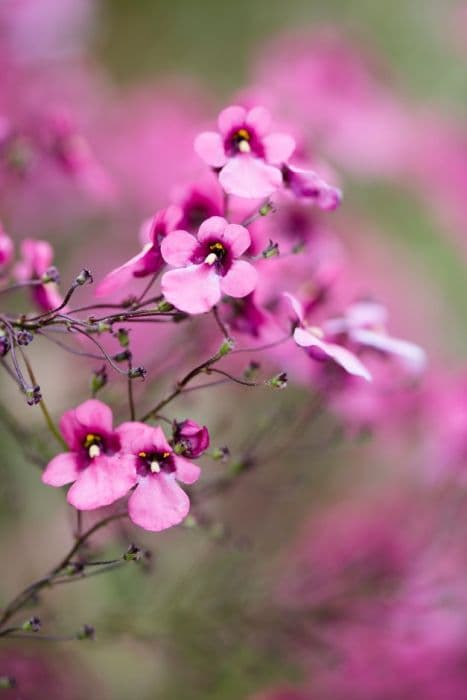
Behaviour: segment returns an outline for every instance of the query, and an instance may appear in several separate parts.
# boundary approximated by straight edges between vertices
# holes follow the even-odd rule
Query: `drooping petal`
[[[357,329],[352,332],[350,337],[353,341],[365,346],[370,347],[385,353],[398,356],[403,361],[411,371],[418,372],[422,372],[426,365],[427,360],[425,351],[417,345],[408,341],[392,337],[384,333],[377,332],[367,329]]]
[[[241,260],[235,260],[232,264],[229,270],[225,276],[221,278],[221,289],[224,294],[237,298],[245,297],[255,289],[258,278],[257,270],[248,262]]]
[[[198,240],[201,243],[215,239],[221,239],[228,224],[227,220],[220,216],[212,216],[204,221],[200,226],[197,234]]]
[[[169,271],[163,275],[161,282],[162,293],[169,302],[182,311],[192,314],[198,314],[210,311],[219,300],[221,295],[219,279],[214,270],[207,265],[201,264]]]
[[[188,496],[178,484],[173,476],[161,474],[141,478],[136,489],[129,499],[128,507],[130,519],[137,525],[149,531],[158,532],[178,524],[185,518],[189,511],[190,503]]]
[[[199,244],[196,238],[191,234],[185,231],[179,230],[170,233],[161,241],[161,252],[164,260],[169,264],[175,267],[181,267],[190,264],[191,259]]]
[[[278,168],[266,164],[261,160],[245,154],[241,154],[229,160],[220,173],[219,178],[220,183],[225,191],[229,194],[245,198],[256,199],[267,197],[277,190],[282,185],[282,174]]]
[[[268,135],[263,138],[263,143],[265,150],[265,160],[272,164],[281,164],[287,162],[295,149],[296,144],[295,141],[291,135],[284,133],[274,133]]]
[[[112,411],[109,406],[96,399],[91,399],[84,402],[74,409],[77,421],[84,427],[88,429],[92,432],[101,431],[109,433],[112,431],[113,420]]]
[[[235,106],[230,106],[221,111],[218,117],[218,126],[219,130],[224,137],[228,135],[233,131],[240,128],[245,124],[247,113],[244,107],[233,105]]]
[[[68,492],[67,497],[68,502],[79,510],[91,510],[108,505],[123,497],[137,482],[136,467],[136,459],[131,455],[115,455],[111,457],[103,455],[93,459],[89,465],[81,471],[77,479]]]
[[[221,240],[225,243],[232,253],[234,257],[240,257],[249,247],[251,243],[251,237],[246,227],[238,224],[228,224],[222,233]]]
[[[339,345],[327,342],[319,338],[312,332],[303,328],[297,328],[294,332],[294,340],[300,347],[316,348],[322,353],[324,357],[331,359],[343,368],[348,373],[365,379],[371,382],[371,376],[369,372],[360,360],[355,355],[345,348]]]
[[[173,458],[176,470],[176,478],[183,483],[188,484],[193,484],[200,478],[201,469],[196,464],[183,457],[174,455]]]
[[[41,479],[44,484],[56,487],[60,487],[75,481],[79,474],[80,461],[77,454],[72,452],[59,454],[50,461],[42,474]]]
[[[223,142],[221,136],[216,132],[203,132],[196,137],[194,144],[195,153],[208,165],[215,168],[220,168],[226,163],[227,157],[225,153]]]
[[[108,273],[95,289],[95,297],[101,297],[109,295],[122,288],[135,277],[141,277],[153,274],[159,270],[163,263],[159,251],[155,250],[152,244],[148,244],[142,251],[119,267]]]
[[[257,136],[261,137],[266,135],[270,129],[271,125],[271,116],[269,111],[265,108],[260,106],[251,109],[246,116],[245,123],[246,125],[254,130]]]

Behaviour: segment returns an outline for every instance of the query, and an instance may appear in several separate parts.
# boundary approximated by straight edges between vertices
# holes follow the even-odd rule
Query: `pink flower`
[[[303,309],[300,303],[295,297],[288,293],[283,294],[289,301],[296,316],[298,323],[293,335],[295,342],[301,347],[306,348],[310,357],[318,361],[332,360],[349,374],[371,381],[371,376],[369,372],[357,357],[357,356],[341,345],[327,340],[324,328],[309,326],[306,321]]]
[[[175,421],[174,425],[173,440],[175,444],[174,448],[177,454],[181,454],[187,458],[191,459],[199,457],[208,448],[210,443],[209,432],[205,426],[201,426],[194,421],[187,419],[180,422]]]
[[[172,190],[173,201],[182,209],[182,218],[177,224],[177,228],[191,232],[195,232],[203,222],[205,220],[213,216],[221,216],[224,212],[224,195],[217,179],[212,172],[208,172],[206,176],[191,184],[184,186],[178,186]]]
[[[182,218],[182,211],[178,206],[172,205],[157,213],[153,218],[144,222],[140,231],[140,237],[144,248],[135,256],[106,275],[96,288],[95,297],[101,297],[109,295],[121,289],[134,278],[142,278],[158,272],[164,264],[160,248],[160,240],[179,225]]]
[[[180,523],[189,512],[190,502],[188,496],[178,484],[177,480],[189,485],[198,480],[200,473],[199,467],[183,457],[175,453],[159,427],[153,427],[137,422],[127,422],[119,427],[118,432],[124,453],[132,453],[137,475],[137,487],[130,497],[128,505],[130,519],[136,524],[149,531],[160,531]]]
[[[340,204],[342,200],[342,194],[341,190],[330,185],[323,180],[315,171],[302,169],[298,167],[290,165],[283,165],[282,170],[284,185],[299,199],[304,199],[314,203],[320,208],[327,211],[331,211],[337,208]]]
[[[361,301],[350,305],[342,317],[328,320],[323,326],[325,333],[333,335],[339,335],[346,334],[350,341],[360,346],[372,348],[384,354],[397,356],[409,370],[415,373],[419,373],[423,371],[426,365],[426,355],[424,350],[415,344],[389,335],[386,330],[387,316],[387,310],[383,305],[369,301]]]
[[[220,168],[219,181],[226,192],[240,197],[253,198],[267,197],[282,185],[282,176],[280,166],[288,160],[295,148],[295,140],[287,133],[270,133],[271,119],[269,112],[264,107],[256,107],[248,111],[241,106],[230,106],[222,111],[218,118],[219,132],[203,132],[195,139],[195,150],[202,159],[213,168]]]
[[[110,408],[98,400],[88,400],[63,415],[60,424],[60,430],[70,451],[58,455],[50,461],[42,475],[43,483],[58,487],[74,482],[67,495],[67,501],[79,510],[90,510],[109,505],[125,495],[136,484],[136,471],[133,456],[122,453],[119,433],[112,428],[112,413]]]
[[[53,258],[53,247],[46,241],[30,239],[25,239],[21,244],[21,253],[22,257],[21,261],[17,263],[14,270],[16,278],[20,281],[40,280],[43,278],[47,279],[47,274],[51,270]],[[43,284],[38,284],[30,288],[34,302],[45,311],[49,311],[58,307],[62,302],[62,298],[59,292],[57,284],[53,281],[48,281]]]
[[[5,233],[0,223],[0,270],[9,263],[12,257],[13,253],[13,243],[9,236]]]
[[[223,217],[210,217],[200,226],[197,237],[181,230],[172,232],[162,241],[161,248],[163,259],[171,265],[180,269],[168,271],[163,275],[161,283],[162,291],[167,300],[179,309],[188,313],[195,314],[207,312],[220,300],[222,293],[234,297],[244,297],[253,291],[257,282],[257,272],[251,264],[238,258],[249,248],[251,241],[249,232],[245,227],[235,224],[229,224]]]

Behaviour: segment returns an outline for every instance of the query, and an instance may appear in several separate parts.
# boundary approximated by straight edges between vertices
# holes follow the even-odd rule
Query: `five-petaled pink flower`
[[[174,204],[157,213],[153,218],[144,222],[140,231],[140,236],[143,247],[140,253],[133,257],[122,265],[116,268],[106,275],[96,288],[95,297],[103,297],[121,289],[134,278],[142,278],[158,272],[164,264],[160,249],[160,242],[168,233],[180,225],[183,214],[182,209]]]
[[[132,453],[137,475],[137,487],[130,496],[128,504],[129,517],[134,523],[147,530],[157,532],[178,524],[185,518],[189,511],[190,501],[184,490],[178,485],[177,480],[190,485],[198,480],[201,469],[192,462],[175,453],[159,427],[153,427],[137,422],[128,422],[121,425],[118,430],[123,452]]]
[[[163,258],[169,264],[180,269],[167,271],[162,277],[161,288],[166,299],[177,308],[187,313],[196,314],[207,312],[215,306],[223,294],[234,297],[244,297],[253,291],[257,282],[257,272],[249,262],[237,259],[249,248],[251,241],[249,231],[239,224],[229,224],[224,218],[215,216],[208,219],[200,226],[197,237],[181,230],[172,232],[162,241],[161,248]]]
[[[53,256],[53,248],[47,241],[31,239],[25,239],[21,244],[21,259],[15,266],[14,272],[17,279],[22,282],[35,280],[39,282],[42,279],[47,280],[48,274],[52,266]],[[54,309],[61,305],[62,301],[62,297],[58,289],[56,282],[49,280],[31,287],[31,293],[34,301],[39,307],[45,311],[49,311]]]
[[[248,111],[240,106],[230,106],[223,110],[218,117],[219,132],[204,132],[198,135],[195,141],[195,149],[199,156],[210,166],[219,170],[219,181],[225,191],[229,194],[247,198],[260,198],[269,196],[282,185],[281,166],[288,160],[295,148],[295,142],[291,135],[284,133],[270,133],[271,117],[268,111],[262,107],[256,107]]]
[[[122,452],[119,432],[112,427],[112,412],[110,408],[98,400],[88,400],[63,415],[60,422],[60,430],[70,451],[56,456],[50,461],[42,475],[43,483],[58,487],[74,482],[67,494],[67,501],[79,510],[90,510],[106,506],[123,497],[136,484],[136,470],[133,456]]]
[[[293,335],[296,344],[307,349],[309,356],[318,361],[330,360],[334,362],[348,373],[365,379],[371,382],[371,374],[356,355],[341,345],[328,340],[323,327],[309,326],[306,321],[304,312],[301,304],[294,296],[288,293],[283,294],[289,301],[296,317],[298,324],[295,329]]]

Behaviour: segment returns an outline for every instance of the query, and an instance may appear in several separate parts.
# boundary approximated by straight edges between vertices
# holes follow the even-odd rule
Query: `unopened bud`
[[[221,447],[217,447],[212,450],[209,454],[211,458],[217,461],[226,462],[230,456],[230,450],[226,445]]]
[[[30,331],[26,330],[20,330],[16,335],[16,339],[19,345],[23,346],[27,346],[28,345],[33,341],[34,337],[32,333]]]
[[[276,211],[276,209],[274,205],[271,201],[268,201],[259,208],[259,213],[262,217],[266,216],[270,213],[272,213]]]
[[[116,362],[123,362],[131,360],[132,356],[132,354],[129,350],[125,350],[113,356],[113,360]]]
[[[164,299],[163,298],[157,305],[155,310],[158,312],[163,313],[171,311],[174,309],[174,306]]]
[[[95,638],[95,630],[92,626],[85,624],[78,632],[76,635],[76,639],[81,640],[89,639],[90,640],[94,640]]]
[[[79,286],[83,286],[87,283],[93,284],[93,278],[91,272],[87,269],[85,268],[84,267],[75,279],[75,284]]]
[[[278,243],[275,243],[271,240],[270,239],[268,246],[263,250],[261,254],[263,258],[267,259],[278,256],[279,254],[279,247]]]
[[[42,276],[41,280],[44,284],[51,283],[60,283],[60,274],[58,270],[55,266],[50,266]]]
[[[41,626],[41,620],[37,617],[36,616],[32,617],[23,623],[21,629],[24,631],[28,631],[37,632],[40,630]]]
[[[36,386],[27,388],[25,391],[27,402],[29,406],[37,405],[42,399],[40,387],[37,384]]]
[[[265,384],[270,387],[274,389],[282,389],[286,388],[288,379],[286,372],[282,372],[266,380]]]
[[[220,347],[218,353],[221,357],[223,357],[227,355],[232,351],[234,347],[234,343],[233,339],[230,338],[226,338]]]
[[[133,544],[131,544],[126,551],[123,556],[123,561],[139,561],[145,557],[145,551]]]
[[[128,377],[131,379],[139,378],[144,379],[147,373],[147,371],[144,367],[140,366],[136,366],[138,367],[131,368],[128,373]]]
[[[100,369],[93,372],[91,376],[91,380],[90,382],[92,395],[94,396],[107,384],[108,380],[107,369],[104,364]]]
[[[121,347],[126,348],[129,346],[129,332],[128,330],[123,328],[119,328],[116,332],[115,330],[114,336],[118,341]]]
[[[15,679],[13,677],[9,676],[0,676],[0,689],[11,689],[16,688],[17,684]]]

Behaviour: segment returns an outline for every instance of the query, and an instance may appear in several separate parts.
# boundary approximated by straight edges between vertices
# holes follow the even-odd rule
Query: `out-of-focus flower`
[[[210,442],[209,434],[208,430],[205,426],[201,426],[193,420],[188,419],[178,422],[174,421],[173,432],[174,451],[178,454],[190,459],[196,458],[203,454],[209,446]]]
[[[96,297],[103,297],[123,288],[134,278],[142,278],[158,272],[164,265],[160,247],[161,241],[168,233],[175,230],[180,224],[182,212],[179,206],[172,205],[157,213],[152,219],[144,222],[140,230],[140,238],[143,245],[141,252],[117,268],[111,271],[97,286],[95,292]]]
[[[12,257],[13,253],[13,243],[11,239],[5,232],[0,223],[0,270],[7,265],[10,261]]]
[[[270,196],[282,183],[282,175],[279,167],[288,160],[295,148],[295,142],[291,135],[284,133],[270,133],[271,117],[268,111],[262,107],[256,107],[248,111],[241,106],[230,106],[221,112],[218,119],[219,132],[204,132],[195,139],[195,150],[202,159],[213,168],[220,168],[219,181],[226,192],[240,197],[258,198]]]
[[[340,204],[342,200],[342,192],[337,188],[330,185],[326,182],[313,170],[307,170],[287,164],[282,167],[282,173],[285,187],[289,189],[299,199],[303,199],[310,203],[313,203],[320,208],[326,211],[331,211],[336,209]]]
[[[80,510],[90,510],[109,505],[125,495],[136,484],[136,473],[134,459],[131,454],[122,453],[119,433],[113,429],[112,411],[108,406],[97,400],[92,399],[65,413],[60,420],[60,430],[70,450],[69,452],[59,454],[50,461],[42,475],[42,482],[50,486],[59,487],[74,482],[67,495],[68,502]]]
[[[205,220],[213,216],[222,216],[224,213],[224,196],[223,191],[219,184],[218,180],[213,173],[207,173],[207,175],[187,185],[175,187],[172,192],[172,201],[180,207],[182,212],[181,220],[177,223],[177,228],[194,233]]]
[[[197,314],[209,311],[220,299],[222,293],[234,297],[245,297],[254,290],[257,280],[257,272],[249,262],[239,259],[250,246],[251,241],[249,232],[245,227],[235,224],[229,224],[223,217],[212,217],[201,224],[196,237],[184,231],[173,231],[161,243],[162,256],[167,263],[180,269],[168,271],[163,275],[161,284],[163,293],[167,300],[179,309],[188,313]]]
[[[49,277],[48,273],[51,269],[54,255],[52,246],[46,241],[30,239],[23,240],[20,247],[21,258],[14,268],[14,273],[17,279],[23,282],[44,280],[44,284],[37,284],[31,287],[31,294],[35,303],[45,311],[49,311],[59,306],[62,302],[62,298],[57,285],[53,278],[55,275]]]
[[[283,294],[289,301],[295,314],[298,324],[294,331],[293,337],[298,346],[306,348],[309,356],[318,361],[323,361],[330,360],[337,364],[349,374],[371,381],[371,376],[369,372],[357,357],[345,347],[327,339],[324,327],[309,326],[306,321],[303,309],[299,301],[292,295],[288,293]]]
[[[389,335],[386,330],[387,318],[387,309],[379,303],[368,301],[360,301],[349,306],[342,317],[328,320],[323,325],[323,329],[326,335],[335,336],[346,335],[350,341],[361,347],[371,348],[384,354],[397,356],[409,370],[415,373],[422,372],[426,365],[426,355],[424,350],[417,345],[405,340],[399,339]]]
[[[189,512],[190,504],[188,496],[178,484],[177,480],[190,485],[199,479],[200,468],[174,451],[159,427],[152,427],[136,422],[127,422],[118,427],[118,433],[124,452],[132,454],[137,474],[137,487],[130,497],[128,505],[130,519],[136,524],[149,531],[160,531],[180,523]]]

